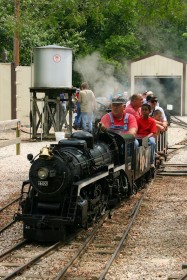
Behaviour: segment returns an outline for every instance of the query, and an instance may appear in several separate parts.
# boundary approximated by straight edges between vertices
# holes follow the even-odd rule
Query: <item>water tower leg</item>
[[[60,126],[60,112],[61,114],[60,108],[61,104],[60,103],[60,97],[57,97],[56,102],[56,129],[57,131],[61,131]]]
[[[33,92],[32,103],[32,138],[35,139],[36,137],[36,131],[37,133],[36,124],[36,118],[37,120],[36,115],[36,106],[37,104],[36,100],[37,100],[36,96],[36,92]]]

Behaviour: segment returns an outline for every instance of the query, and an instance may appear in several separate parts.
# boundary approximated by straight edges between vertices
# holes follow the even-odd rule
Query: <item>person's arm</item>
[[[156,123],[157,124],[162,125],[164,123],[161,121],[159,121],[155,119]]]
[[[156,136],[157,131],[156,124],[156,120],[154,119],[152,119],[152,123],[150,129],[150,133],[154,135],[152,136]],[[150,137],[150,136],[149,135],[149,137]]]
[[[81,103],[82,101],[82,99],[81,92],[79,93],[78,102]]]
[[[168,124],[167,119],[164,111],[163,108],[160,107],[159,110],[161,110],[162,114],[162,123],[165,128],[166,130],[168,126]]]
[[[156,123],[156,126],[160,132],[164,132],[165,130],[165,128],[162,124]]]
[[[163,121],[162,124],[164,126],[165,130],[167,130],[168,124],[168,122],[167,121]]]
[[[134,137],[137,133],[137,128],[133,127],[128,130],[128,134],[132,134]]]
[[[161,121],[155,120],[156,122],[156,126],[157,124],[159,128],[160,126],[163,127],[164,127],[164,132],[166,130],[168,126],[168,122],[166,121]]]
[[[93,95],[93,112],[96,112],[97,108],[96,98],[95,97],[94,92]]]
[[[105,114],[101,119],[100,123],[102,123],[102,127],[107,128],[111,127],[110,126],[110,118],[108,114]]]
[[[131,114],[129,114],[128,119],[128,134],[131,134],[135,136],[137,134],[138,128],[137,122],[135,117]]]

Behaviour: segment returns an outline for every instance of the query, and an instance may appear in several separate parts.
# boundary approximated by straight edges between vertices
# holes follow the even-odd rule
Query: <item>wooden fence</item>
[[[10,140],[2,139],[0,142],[0,148],[15,144],[16,144],[16,155],[20,155],[20,145],[21,141],[20,134],[20,121],[17,119],[12,119],[14,120],[0,121],[0,132],[4,132],[5,131],[13,128],[16,129],[15,132],[15,138],[14,138]]]

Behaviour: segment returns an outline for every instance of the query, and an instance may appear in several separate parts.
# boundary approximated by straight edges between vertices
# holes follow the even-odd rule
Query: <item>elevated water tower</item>
[[[61,113],[60,94],[64,93],[66,97],[65,100],[68,101],[69,107],[69,119],[68,132],[71,133],[72,131],[72,94],[76,93],[76,88],[72,88],[72,49],[60,46],[54,45],[46,46],[34,48],[34,63],[32,69],[32,87],[30,88],[31,96],[31,116],[32,138],[37,138],[41,133],[41,126],[42,128],[42,138],[50,138],[50,130],[53,126],[54,132],[61,131],[62,127],[61,118]]]

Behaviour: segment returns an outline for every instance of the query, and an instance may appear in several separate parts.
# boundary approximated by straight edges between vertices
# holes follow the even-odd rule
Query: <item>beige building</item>
[[[172,109],[171,114],[181,116],[187,115],[187,61],[175,58],[168,57],[160,54],[154,54],[154,55],[143,57],[137,60],[131,62],[131,94],[150,90],[158,97],[159,103],[164,109]]]
[[[0,121],[15,119],[16,118],[20,120],[23,125],[29,125],[30,123],[29,114],[30,116],[30,98],[31,76],[31,66],[17,66],[16,68],[10,63],[0,63]]]
[[[150,89],[158,97],[160,105],[165,109],[172,107],[171,114],[181,116],[187,115],[187,62],[180,59],[172,58],[158,54],[153,54],[155,55],[145,57],[131,62],[131,94],[138,92],[143,92]],[[18,66],[14,70],[14,65],[10,63],[0,63],[0,121],[18,118],[23,125],[30,125],[30,101],[31,73],[31,66]]]

